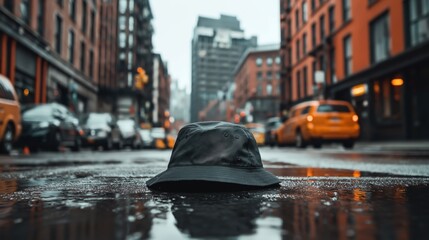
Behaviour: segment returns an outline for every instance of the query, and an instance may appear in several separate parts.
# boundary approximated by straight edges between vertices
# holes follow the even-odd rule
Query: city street
[[[164,239],[200,238],[295,239],[426,239],[429,233],[429,209],[426,204],[429,196],[429,152],[424,150],[389,149],[369,148],[358,144],[354,151],[347,151],[338,146],[328,146],[320,150],[309,148],[305,149],[260,147],[260,151],[266,168],[282,180],[280,188],[235,192],[197,193],[175,193],[153,192],[147,189],[145,182],[166,168],[171,152],[167,150],[132,150],[103,152],[86,150],[76,153],[66,151],[62,153],[42,152],[28,155],[0,156],[0,239],[141,239],[145,238]]]

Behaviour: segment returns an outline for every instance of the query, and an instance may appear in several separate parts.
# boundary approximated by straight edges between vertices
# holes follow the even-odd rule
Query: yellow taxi
[[[0,151],[4,153],[11,153],[13,146],[13,142],[19,138],[21,131],[21,117],[20,106],[17,95],[12,85],[9,80],[4,76],[0,74]]]
[[[277,143],[280,145],[293,144],[297,147],[302,148],[306,147],[308,144],[312,144],[315,148],[320,148],[324,142],[341,142],[345,148],[349,149],[353,148],[355,142],[359,136],[360,132],[359,119],[351,104],[345,101],[327,100],[320,100],[318,101],[309,101],[301,103],[291,108],[288,117],[276,131],[275,135]]]
[[[245,126],[253,135],[258,145],[264,145],[265,143],[265,134],[264,125],[259,123],[247,123],[249,124],[245,124]]]

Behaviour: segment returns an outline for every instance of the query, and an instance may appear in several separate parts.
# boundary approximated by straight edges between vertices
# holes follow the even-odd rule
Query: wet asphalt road
[[[0,156],[0,239],[143,239],[147,238],[160,239],[212,238],[245,239],[427,239],[429,232],[429,152],[360,150],[348,151],[334,146],[323,150],[284,148],[261,148],[261,154],[266,168],[282,179],[281,188],[238,192],[198,193],[172,193],[152,192],[144,185],[147,180],[167,167],[170,152],[153,150],[111,152],[39,153],[26,156]]]

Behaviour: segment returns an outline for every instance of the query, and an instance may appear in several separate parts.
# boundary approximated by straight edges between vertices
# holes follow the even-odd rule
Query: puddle
[[[344,183],[308,181],[297,181],[294,186],[283,186],[275,189],[251,191],[216,193],[167,193],[146,191],[138,194],[127,193],[123,194],[114,193],[114,189],[119,186],[112,186],[112,191],[104,193],[71,191],[66,189],[48,190],[41,188],[39,193],[33,191],[29,199],[5,194],[16,192],[19,184],[15,180],[0,181],[0,190],[7,199],[0,199],[0,239],[147,239],[219,238],[286,239],[311,239],[315,238],[328,239],[349,238],[372,239],[423,239],[429,235],[429,210],[426,205],[429,194],[428,182],[423,181],[395,180],[394,185],[376,181],[366,181]],[[349,176],[350,172],[344,171],[344,175]],[[306,172],[301,168],[296,168],[300,172]],[[313,176],[318,174],[315,170]]]

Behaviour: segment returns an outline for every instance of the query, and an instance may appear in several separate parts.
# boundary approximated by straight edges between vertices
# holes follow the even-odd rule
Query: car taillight
[[[353,121],[356,122],[357,122],[359,118],[358,117],[357,115],[353,115],[352,118]]]
[[[306,118],[308,122],[312,122],[313,120],[313,116],[312,115],[308,115],[307,118]]]
[[[84,130],[80,129],[79,132],[80,136],[84,136],[85,133]]]

